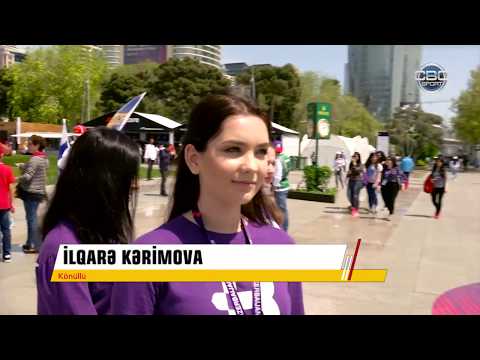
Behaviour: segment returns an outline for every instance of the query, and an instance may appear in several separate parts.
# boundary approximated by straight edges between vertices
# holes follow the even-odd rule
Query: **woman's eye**
[[[227,148],[225,151],[225,152],[230,153],[235,153],[240,152],[240,148],[238,147],[230,147],[231,148]]]
[[[267,149],[259,149],[257,153],[260,155],[267,155],[268,151]]]

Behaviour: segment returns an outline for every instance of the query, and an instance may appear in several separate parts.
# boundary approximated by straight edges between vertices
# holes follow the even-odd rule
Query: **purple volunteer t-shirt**
[[[220,282],[143,282],[139,283],[115,283],[112,293],[111,314],[148,314],[181,315],[235,315],[234,309],[227,291]],[[262,309],[265,315],[304,315],[304,309],[301,283],[283,282],[261,282],[261,289]],[[140,237],[135,243],[140,244],[206,244],[204,235],[198,226],[183,216],[179,216],[161,227]],[[254,244],[294,244],[293,240],[282,230],[274,228],[270,225],[259,225],[249,221],[247,228]],[[252,299],[253,282],[237,282],[237,292],[247,316],[253,314]],[[245,239],[243,233],[225,234],[208,232],[210,238],[218,244],[245,244]]]
[[[81,244],[76,236],[71,225],[66,223],[60,223],[47,234],[42,245],[40,253],[37,260],[36,275],[38,301],[37,310],[39,315],[87,315],[108,314],[113,283],[60,282],[50,282],[54,267],[59,246],[63,244]]]

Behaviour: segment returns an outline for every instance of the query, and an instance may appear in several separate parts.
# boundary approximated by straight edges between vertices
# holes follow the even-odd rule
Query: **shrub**
[[[322,166],[318,167],[314,165],[305,166],[304,170],[304,174],[306,185],[308,191],[314,191],[320,188],[326,188],[332,175],[332,170],[327,166]]]
[[[424,160],[420,159],[416,161],[416,165],[418,166],[422,166],[422,167],[427,165],[427,162]]]

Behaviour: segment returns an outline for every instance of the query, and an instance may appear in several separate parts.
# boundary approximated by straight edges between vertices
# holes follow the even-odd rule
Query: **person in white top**
[[[343,191],[344,188],[344,180],[343,182],[344,175],[343,175],[346,170],[346,163],[345,159],[340,151],[338,151],[335,156],[333,167],[334,167],[335,179],[336,187],[338,190],[338,185],[340,182]]]
[[[450,161],[449,166],[450,169],[452,173],[452,179],[455,180],[457,176],[457,174],[460,168],[460,162],[457,156],[454,156],[452,160]]]
[[[151,180],[152,178],[151,176],[153,164],[154,164],[157,158],[158,153],[158,149],[154,144],[154,140],[152,137],[149,141],[149,144],[146,144],[145,149],[144,158],[147,162],[148,166],[147,175],[147,180]]]

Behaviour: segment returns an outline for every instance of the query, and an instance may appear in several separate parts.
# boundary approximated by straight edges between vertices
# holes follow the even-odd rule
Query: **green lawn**
[[[29,161],[30,155],[13,155],[9,156],[4,156],[3,159],[4,164],[11,166],[15,177],[22,176],[19,168],[14,165],[17,163],[25,163]],[[48,180],[48,184],[55,184],[58,174],[57,173],[57,155],[50,155],[49,157]]]
[[[14,165],[17,163],[25,163],[29,161],[30,155],[12,155],[10,156],[4,156],[3,160],[4,164],[9,165],[12,169],[15,177],[20,177],[21,173],[19,168]],[[55,184],[58,176],[57,161],[57,155],[50,155],[49,158],[48,181],[48,184]],[[156,178],[160,178],[160,172],[158,168],[158,165],[154,166],[152,172],[152,177]],[[140,180],[146,179],[147,175],[147,169],[142,167],[140,169]],[[168,175],[173,177],[175,174],[174,172],[170,171]]]

